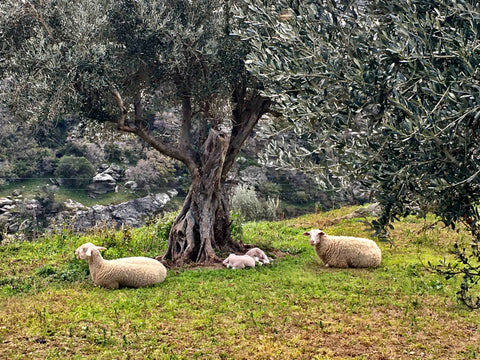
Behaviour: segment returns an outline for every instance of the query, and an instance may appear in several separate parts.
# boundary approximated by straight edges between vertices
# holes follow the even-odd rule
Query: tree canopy
[[[166,257],[174,261],[211,261],[217,257],[213,250],[235,248],[229,232],[228,197],[224,182],[238,152],[258,121],[269,109],[271,101],[259,93],[257,81],[246,70],[244,61],[249,44],[230,34],[236,18],[232,14],[233,2],[173,0],[140,0],[104,1],[82,0],[73,3],[66,0],[47,1],[26,0],[0,4],[0,65],[2,73],[2,101],[17,118],[27,122],[55,121],[63,116],[72,115],[79,118],[114,122],[119,130],[135,134],[161,153],[185,164],[192,178],[192,187],[173,229]],[[154,123],[164,109],[172,109],[178,114],[177,131],[157,131]]]
[[[310,146],[300,154],[323,155],[324,161],[320,166],[341,177],[352,176],[374,191],[385,212],[375,224],[388,235],[387,226],[398,217],[413,213],[431,211],[441,217],[445,224],[454,228],[459,223],[466,224],[475,239],[470,251],[458,246],[454,249],[458,263],[439,265],[438,270],[450,276],[460,273],[465,277],[459,295],[471,306],[478,307],[480,302],[467,295],[471,285],[476,284],[480,275],[477,265],[480,258],[478,247],[480,240],[478,203],[480,198],[480,158],[479,154],[480,112],[480,10],[476,1],[388,1],[378,0],[361,3],[353,1],[307,2],[285,1],[271,4],[269,12],[264,10],[264,1],[250,1],[248,21],[256,51],[249,58],[250,70],[265,81],[273,82],[276,86],[266,86],[267,92],[276,99],[295,121],[300,133],[310,139]],[[298,157],[276,150],[275,155],[287,163],[293,158],[295,166],[316,167],[314,159],[299,165]]]

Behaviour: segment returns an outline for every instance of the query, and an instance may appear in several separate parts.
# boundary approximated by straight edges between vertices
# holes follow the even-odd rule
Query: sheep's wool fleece
[[[228,267],[232,267],[234,269],[242,269],[246,267],[255,267],[255,260],[251,257],[247,255],[240,255],[230,254],[228,258],[223,261],[223,264]]]
[[[138,257],[134,258],[128,258],[112,260],[104,260],[104,264],[100,268],[96,275],[95,284],[100,286],[111,287],[108,285],[118,283],[119,287],[131,287],[135,288],[152,286],[153,285],[164,281],[166,277],[166,270],[162,263],[153,259],[142,257]]]
[[[145,257],[131,257],[112,260],[104,260],[100,253],[100,249],[105,249],[97,246],[87,242],[76,250],[77,259],[87,259],[92,279],[95,285],[115,289],[121,287],[131,287],[135,288],[152,286],[165,280],[167,273],[165,266],[157,260]]]
[[[326,266],[341,268],[374,268],[380,265],[382,256],[380,249],[374,241],[369,239],[344,236],[330,236],[319,230],[312,230],[306,234],[310,235],[310,243],[314,246],[318,256]]]

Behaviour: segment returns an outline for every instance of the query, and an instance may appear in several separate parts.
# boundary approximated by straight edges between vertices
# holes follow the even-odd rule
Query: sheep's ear
[[[310,236],[310,232],[306,232],[302,235],[309,236]]]
[[[324,236],[327,234],[325,232],[321,231],[320,231],[318,235],[320,236]]]
[[[91,254],[92,250],[91,248],[88,248],[85,253],[85,254],[87,257],[91,257],[92,253]]]
[[[100,251],[105,250],[107,249],[104,247],[97,246],[96,249]]]

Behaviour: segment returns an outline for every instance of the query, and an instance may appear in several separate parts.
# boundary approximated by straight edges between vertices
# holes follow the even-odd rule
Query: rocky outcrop
[[[126,225],[134,227],[144,226],[147,220],[159,214],[177,193],[175,189],[167,193],[153,194],[116,205],[97,205],[87,208],[75,208],[70,211],[66,211],[59,214],[55,217],[55,226],[58,227],[68,226],[72,228],[76,231],[81,232],[96,226],[117,226]]]
[[[12,234],[21,233],[20,238],[24,238],[26,232],[30,232],[35,218],[35,213],[38,209],[39,203],[37,200],[25,200],[20,196],[18,197],[10,197],[0,198],[0,242],[3,242],[4,238],[11,237]]]
[[[178,194],[176,190],[172,190],[165,193],[154,194],[115,205],[98,205],[87,207],[80,203],[70,200],[64,203],[64,210],[46,218],[47,229],[60,229],[66,227],[71,228],[79,233],[96,226],[116,226],[127,225],[133,227],[139,227],[145,225],[148,220],[164,211],[167,204]],[[0,243],[7,243],[9,238],[23,239],[27,238],[36,231],[39,224],[39,218],[44,212],[38,200],[27,200],[8,198],[0,198]]]

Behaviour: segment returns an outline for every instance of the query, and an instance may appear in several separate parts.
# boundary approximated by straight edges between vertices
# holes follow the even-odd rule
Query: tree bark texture
[[[216,130],[210,130],[208,137],[200,151],[200,165],[192,176],[192,184],[182,209],[175,221],[170,232],[168,249],[163,259],[170,260],[179,265],[190,262],[211,263],[220,260],[214,250],[224,251],[243,251],[242,245],[232,240],[230,233],[230,224],[228,198],[221,178],[228,145],[227,141]]]

